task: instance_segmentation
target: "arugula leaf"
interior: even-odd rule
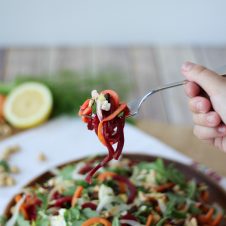
[[[201,213],[201,210],[194,205],[196,204],[192,204],[189,206],[188,213],[189,211],[192,215],[193,214],[197,215]]]
[[[47,209],[48,205],[48,194],[44,194],[39,192],[37,193],[36,194],[38,198],[39,199],[40,199],[42,203],[40,207],[39,206],[39,210],[44,211],[44,213]]]
[[[118,217],[114,217],[112,222],[112,226],[120,226],[121,225],[119,221],[119,218]]]
[[[186,218],[186,213],[181,211],[176,210],[176,204],[177,204],[175,199],[171,199],[167,204],[166,212],[164,214],[165,217],[170,218],[182,219]]]
[[[76,186],[69,186],[71,187],[67,188],[67,190],[66,190],[62,193],[64,197],[65,196],[73,196],[74,192],[75,192]]]
[[[67,166],[66,166],[59,171],[59,177],[62,177],[63,180],[68,180],[72,179],[72,175],[75,168],[74,165],[69,165]]]
[[[122,168],[118,167],[106,167],[106,171],[114,172],[115,173],[119,175],[126,176],[132,175],[131,174],[131,169],[127,168],[124,168],[120,167]]]
[[[166,167],[162,159],[157,159],[156,161],[151,163],[145,162],[140,163],[137,165],[138,169],[142,170],[143,169],[150,171],[151,170],[155,170],[157,174],[156,177],[156,179],[159,184],[163,184],[167,182],[168,181],[170,181],[174,183],[184,187],[186,184],[185,178],[183,174],[176,169],[173,164],[170,165]]]
[[[84,180],[76,180],[75,183],[77,186],[81,186],[85,188],[86,188],[90,187],[89,183]],[[94,186],[95,181],[93,179],[92,185]]]
[[[50,223],[47,217],[46,218],[42,217],[38,217],[38,218],[35,223],[35,226],[49,226],[49,222]]]
[[[30,225],[29,221],[26,221],[22,215],[18,215],[17,221],[17,225],[20,226],[30,226]]]
[[[99,216],[99,214],[95,211],[93,211],[93,210],[89,208],[86,208],[82,210],[82,214],[87,218],[90,218]]]
[[[166,193],[168,198],[171,202],[175,202],[177,204],[181,204],[186,202],[186,197],[183,196],[178,194],[175,194],[171,192],[168,192]]]
[[[196,196],[197,189],[197,185],[195,181],[193,179],[191,182],[190,180],[187,184],[187,189],[186,187],[187,192],[187,196],[191,199],[194,199]]]
[[[0,225],[5,225],[6,221],[6,217],[5,216],[1,216],[0,214]]]
[[[156,225],[157,226],[162,226],[165,222],[167,219],[167,217],[165,217],[161,219]]]
[[[6,172],[10,172],[10,168],[8,162],[4,160],[0,160],[0,166],[3,167],[4,171]]]
[[[166,175],[167,179],[176,184],[177,184],[181,187],[185,187],[186,185],[186,181],[184,175],[179,171],[175,168],[173,164],[171,164],[167,167],[166,171]]]
[[[80,210],[76,207],[69,209],[64,213],[64,217],[67,222],[75,222],[79,220],[81,220],[81,215],[82,217]]]

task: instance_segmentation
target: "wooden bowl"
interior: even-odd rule
[[[198,171],[194,169],[190,166],[174,161],[168,159],[162,158],[165,164],[167,165],[173,163],[177,169],[183,173],[186,177],[187,179],[191,179],[193,178],[198,182],[203,182],[207,185],[209,189],[210,199],[210,203],[216,203],[221,206],[225,211],[226,209],[226,192],[217,184],[210,178]],[[152,156],[145,154],[124,154],[123,157],[126,158],[130,159],[137,162],[146,161],[151,161],[149,162],[155,161],[157,157],[156,156]],[[35,178],[26,185],[23,187],[26,187],[34,185],[38,183],[38,184],[42,184],[43,183],[53,176],[50,172],[46,172]],[[13,205],[15,205],[15,202],[13,198],[8,204],[4,212],[5,216],[9,217],[10,215],[10,210]],[[68,162],[57,167],[57,168],[61,168],[69,164],[72,164],[77,163],[84,160],[85,158],[81,159],[80,159]],[[101,160],[104,156],[100,156],[96,158]],[[226,221],[225,220],[222,224],[222,225],[226,225]]]

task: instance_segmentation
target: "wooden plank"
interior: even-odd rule
[[[212,48],[208,47],[199,47],[201,48],[196,48],[194,49],[195,55],[199,63],[213,70],[220,69],[226,66],[226,47],[216,47]]]
[[[181,81],[185,78],[181,74],[180,69],[183,62],[188,60],[191,61],[195,61],[195,56],[193,52],[192,48],[188,47],[187,48],[175,47],[160,47],[156,49],[156,59],[158,67],[157,70],[160,76],[161,84],[165,84],[178,81]],[[165,107],[166,105],[166,110],[169,120],[169,122],[174,123],[191,124],[191,115],[187,105],[187,98],[184,92],[183,87],[177,87],[163,92],[163,97]]]
[[[130,52],[131,66],[131,71],[136,85],[133,98],[137,97],[142,96],[149,91],[154,87],[158,86],[160,84],[159,73],[157,69],[156,60],[154,53],[155,52],[153,48],[141,47],[136,47],[128,50]],[[162,94],[155,94],[147,100],[145,104],[143,104],[139,117],[142,118],[147,118],[155,120],[168,121],[165,108],[162,97]]]
[[[5,64],[6,53],[6,49],[0,49],[0,81],[3,81],[4,79]]]
[[[42,48],[14,48],[8,50],[6,66],[5,76],[7,80],[11,80],[16,77],[14,76],[25,75],[30,75],[37,76],[41,74],[49,74],[50,68],[50,54],[51,50],[50,49]]]

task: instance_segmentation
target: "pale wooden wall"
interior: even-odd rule
[[[180,66],[184,61],[189,60],[203,64],[211,68],[216,68],[226,64],[226,47],[219,48],[189,47],[157,47],[138,46],[134,47],[100,47],[48,48],[22,48],[0,49],[0,79],[7,81],[12,80],[17,74],[33,74],[37,76],[42,73],[48,73],[52,75],[59,70],[66,69],[78,71],[84,71],[88,70],[97,75],[100,70],[114,68],[121,71],[127,77],[128,82],[133,81],[135,82],[134,92],[130,98],[132,98],[143,94],[151,88],[167,83],[175,81],[182,80],[183,78],[180,72]],[[191,124],[191,116],[187,106],[187,100],[182,87],[180,87],[160,94],[156,94],[145,104],[139,117],[143,118],[172,123],[176,123]]]

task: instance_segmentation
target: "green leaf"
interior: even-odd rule
[[[73,196],[74,192],[75,192],[76,186],[72,186],[68,188],[67,187],[67,191],[66,189],[63,193],[62,192],[63,196]]]
[[[168,197],[170,202],[175,202],[177,204],[181,204],[186,202],[186,197],[185,197],[181,195],[170,192],[167,192],[167,197]]]
[[[120,226],[121,225],[119,221],[119,218],[118,217],[114,217],[112,222],[112,226]]]
[[[193,199],[195,198],[197,189],[197,185],[195,181],[193,179],[191,182],[190,180],[187,184],[187,188],[186,191],[187,189],[187,194],[188,198]]]
[[[156,225],[157,226],[162,226],[165,222],[167,219],[167,217],[165,217],[161,219]]]
[[[36,194],[38,198],[39,199],[40,199],[42,203],[40,207],[39,206],[39,210],[43,211],[44,213],[47,209],[48,205],[48,194],[45,193],[45,194],[38,192]]]
[[[83,221],[75,221],[70,225],[83,226],[81,225],[85,222]]]
[[[6,222],[6,217],[5,216],[1,216],[0,214],[0,225],[4,226]]]
[[[10,172],[10,168],[8,163],[6,163],[8,162],[4,160],[0,160],[0,166],[3,167],[4,171],[6,172]]]
[[[110,171],[123,176],[127,176],[131,175],[131,169],[127,168],[117,167],[106,167],[106,171]]]
[[[189,208],[188,212],[192,214],[197,215],[201,213],[201,210],[194,205],[196,204],[191,204],[189,207]]]
[[[78,186],[82,186],[82,187],[86,188],[90,187],[90,184],[84,180],[76,180],[75,184]],[[92,187],[94,184],[95,183],[92,183]],[[94,181],[93,180],[93,182],[94,182]]]
[[[30,225],[29,221],[27,221],[22,217],[24,216],[18,215],[17,221],[17,225],[20,226],[30,226]]]
[[[80,210],[76,207],[69,209],[65,212],[64,217],[67,222],[74,222],[80,220],[81,216]]]
[[[186,213],[181,211],[176,210],[176,199],[171,199],[167,204],[166,212],[164,214],[165,217],[170,218],[182,219],[186,218]]]
[[[96,211],[93,211],[93,210],[89,208],[86,208],[82,210],[82,214],[88,219],[89,218],[100,216],[99,215]]]
[[[171,164],[167,167],[166,172],[166,176],[168,180],[174,183],[179,185],[181,187],[185,187],[186,185],[186,181],[184,175],[179,171],[175,168],[173,164]]]
[[[65,166],[64,168],[59,171],[59,177],[62,177],[63,180],[68,180],[72,179],[72,175],[74,170],[75,170],[75,166],[73,165],[67,165],[69,166]]]
[[[50,222],[49,222],[48,218],[38,218],[35,223],[35,226],[49,226]]]

